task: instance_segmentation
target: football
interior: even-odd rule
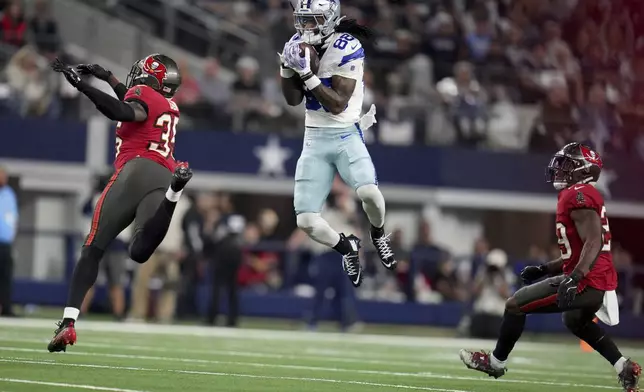
[[[313,74],[317,74],[319,70],[320,60],[319,56],[317,52],[313,46],[306,43],[301,43],[299,44],[300,48],[300,56],[303,57],[305,56],[305,49],[309,47],[311,62],[311,69],[313,73]]]

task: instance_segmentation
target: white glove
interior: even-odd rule
[[[361,131],[365,131],[372,127],[376,122],[377,124],[376,113],[376,108],[375,104],[372,104],[368,112],[362,116],[359,120],[359,124]]]
[[[310,64],[311,62],[310,49],[307,47],[305,50],[305,56],[303,57],[300,56],[299,43],[295,41],[295,45],[289,48],[289,52],[285,55],[285,59],[288,67],[292,69],[301,76],[303,76],[312,72]]]
[[[296,49],[299,56],[299,46],[296,41],[288,41],[285,45],[283,49],[282,53],[277,53],[279,57],[280,65],[280,73],[283,78],[289,78],[294,77],[295,73],[289,66],[287,62],[287,57],[292,56]]]

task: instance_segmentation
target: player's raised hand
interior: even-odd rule
[[[79,74],[71,67],[60,60],[60,59],[56,58],[51,64],[51,68],[56,72],[62,73],[66,79],[72,86],[76,87],[81,82],[81,78]]]
[[[113,74],[108,70],[101,66],[97,64],[81,64],[76,67],[76,70],[82,75],[92,75],[98,79],[104,81],[108,81],[109,77]]]
[[[547,269],[545,265],[541,265],[537,266],[527,266],[521,271],[520,276],[522,280],[525,284],[531,284],[535,281],[544,277],[548,274]]]

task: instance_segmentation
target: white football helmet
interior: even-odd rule
[[[340,0],[296,0],[297,4],[294,8],[295,27],[299,34],[303,42],[313,45],[318,45],[322,43],[325,38],[333,34],[335,28],[341,19],[340,12]]]

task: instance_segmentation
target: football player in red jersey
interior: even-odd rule
[[[525,267],[520,276],[527,285],[516,292],[507,302],[499,339],[493,352],[461,350],[460,357],[467,367],[480,371],[496,378],[505,375],[507,358],[523,332],[527,314],[542,313],[563,313],[564,324],[574,334],[592,347],[614,366],[623,389],[627,392],[639,392],[638,382],[641,371],[640,365],[622,355],[612,340],[599,325],[593,322],[595,315],[603,306],[604,296],[617,288],[617,276],[610,251],[611,237],[603,197],[595,187],[603,165],[600,156],[588,147],[578,143],[571,143],[555,154],[547,169],[547,180],[559,191],[556,215],[556,232],[561,252],[561,258],[542,265]],[[531,283],[547,276],[552,276],[535,284]]]
[[[83,65],[73,68],[57,60],[51,65],[54,71],[62,73],[68,82],[89,98],[100,112],[110,119],[117,121],[115,171],[96,204],[90,231],[83,245],[81,255],[73,274],[63,318],[48,347],[49,352],[65,351],[66,346],[76,342],[75,325],[83,299],[96,280],[100,261],[106,248],[118,234],[134,222],[134,229],[129,248],[130,258],[139,263],[146,262],[166,235],[176,205],[185,186],[192,176],[192,172],[186,163],[176,162],[173,155],[176,129],[179,118],[179,109],[171,99],[182,83],[177,63],[165,55],[154,54],[134,63],[124,86],[108,71],[97,65]],[[79,73],[90,74],[109,83],[117,94],[117,99],[91,86],[80,77]]]

